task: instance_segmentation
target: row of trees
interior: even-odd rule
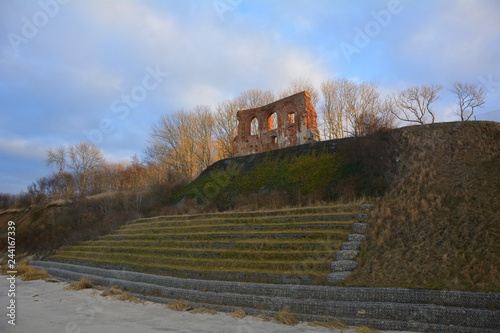
[[[439,98],[439,94],[443,87],[439,85],[429,85],[415,86],[387,96],[382,96],[374,83],[359,83],[346,79],[324,81],[319,92],[307,79],[297,79],[277,95],[270,90],[249,90],[235,98],[221,102],[213,109],[206,105],[197,106],[191,110],[181,110],[171,114],[165,114],[152,129],[146,151],[146,160],[150,163],[163,165],[173,172],[188,177],[193,177],[217,160],[234,156],[232,142],[237,133],[237,110],[255,108],[304,90],[311,92],[311,101],[319,113],[319,122],[323,139],[331,139],[366,135],[382,129],[396,128],[397,121],[422,124],[434,122],[436,118],[433,105]],[[465,121],[471,118],[476,108],[481,107],[484,103],[485,96],[483,91],[475,85],[457,82],[450,90],[458,99],[457,114]]]
[[[144,194],[166,184],[171,184],[177,180],[193,178],[215,161],[234,156],[232,142],[237,133],[237,110],[255,108],[304,90],[311,92],[311,101],[318,111],[318,121],[324,139],[331,139],[366,135],[382,129],[395,128],[398,121],[421,124],[432,123],[436,120],[433,104],[439,99],[442,86],[438,85],[414,86],[386,96],[381,95],[377,86],[372,83],[359,83],[346,79],[329,80],[322,83],[319,91],[306,79],[297,79],[277,95],[269,90],[249,90],[232,99],[220,102],[215,108],[205,105],[197,106],[191,110],[183,110],[163,115],[158,123],[152,127],[142,162],[135,156],[129,164],[111,164],[106,162],[99,148],[88,142],[48,149],[46,162],[57,171],[50,176],[42,178],[28,187],[28,195],[32,198],[45,198],[58,199],[81,198],[100,193],[126,191],[133,194],[135,205],[140,207]],[[476,109],[484,105],[485,95],[483,90],[472,84],[457,82],[449,90],[457,99],[457,113],[463,121],[470,120]],[[10,201],[2,197],[0,201]]]

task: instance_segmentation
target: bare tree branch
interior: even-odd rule
[[[453,94],[457,96],[458,100],[458,109],[455,113],[460,116],[462,121],[467,121],[471,118],[474,113],[475,109],[482,107],[485,102],[485,94],[483,90],[475,84],[471,84],[460,82],[455,82],[450,90]]]
[[[394,116],[403,121],[424,124],[428,122],[428,116],[430,116],[430,122],[435,123],[435,115],[431,107],[432,102],[433,103],[440,98],[439,93],[442,89],[442,85],[424,85],[420,86],[414,86],[393,95],[392,100],[393,107],[392,111]]]

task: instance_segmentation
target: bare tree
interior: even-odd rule
[[[50,147],[47,152],[47,159],[46,161],[49,166],[53,165],[57,168],[59,172],[64,172],[64,171],[67,166],[66,153],[66,149],[62,146],[60,146],[53,150]]]
[[[233,141],[237,133],[237,127],[238,123],[237,116],[237,111],[240,109],[236,100],[228,100],[218,104],[216,111],[216,115],[215,119],[216,123],[215,134],[215,142],[217,150],[217,157],[221,159],[234,157]]]
[[[311,101],[312,105],[316,108],[319,102],[319,94],[317,90],[313,85],[310,80],[305,78],[299,77],[290,82],[288,86],[279,94],[280,98],[284,98],[297,93],[304,91],[308,91],[311,96]]]
[[[213,136],[214,138],[215,122],[215,118],[209,106],[204,105],[194,107],[193,114],[192,125],[194,128],[194,138],[196,142],[194,153],[195,151],[197,166],[197,173],[199,173],[213,163],[215,154]]]
[[[167,114],[162,116],[158,124],[153,126],[151,132],[149,140],[149,144],[146,150],[146,156],[149,162],[167,166],[177,174],[189,177],[193,177],[196,173],[196,166],[194,152],[195,143],[193,131],[193,118],[186,110],[180,110],[172,114]]]
[[[98,147],[91,143],[87,142],[82,142],[75,145],[70,145],[67,151],[69,168],[73,170],[77,182],[78,194],[83,197],[89,193],[89,183],[91,180],[91,174],[95,169],[104,165],[104,158],[102,153]]]
[[[475,109],[482,107],[485,102],[485,94],[483,90],[475,84],[472,84],[460,82],[455,82],[450,90],[453,94],[457,96],[459,102],[458,107],[456,114],[460,116],[462,121],[467,121],[471,118],[474,113]]]
[[[235,100],[237,104],[239,109],[248,109],[260,107],[273,102],[277,99],[276,98],[273,92],[269,90],[252,89],[244,92],[239,95]]]
[[[372,83],[365,83],[359,84],[347,79],[344,78],[333,81],[325,81],[322,85],[323,102],[320,107],[323,116],[324,132],[325,137],[329,139],[340,138],[347,136],[360,136],[372,133],[381,129],[394,127],[394,118],[390,113],[385,101],[381,99],[376,85]]]
[[[392,111],[397,118],[403,121],[424,124],[428,122],[428,116],[430,116],[430,122],[435,123],[435,115],[431,108],[432,103],[439,99],[439,93],[442,89],[442,85],[423,85],[421,86],[414,86],[400,92],[393,96],[393,105],[394,107]]]
[[[351,82],[347,87],[344,97],[346,106],[346,113],[345,117],[348,123],[347,132],[350,136],[360,136],[368,133],[363,128],[369,123],[373,124],[374,120],[378,118],[378,114],[380,110],[379,95],[376,85],[372,83],[366,83],[358,84]]]

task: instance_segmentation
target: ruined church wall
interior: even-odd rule
[[[317,128],[317,114],[313,106],[310,101],[310,94],[304,91],[258,108],[238,111],[238,134],[234,140],[235,155],[239,156],[259,153],[271,150],[289,147],[319,141],[319,132]],[[252,133],[252,121],[257,121],[258,127],[256,131]],[[273,113],[277,119],[273,122]]]

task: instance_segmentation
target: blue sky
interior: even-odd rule
[[[89,140],[97,144],[110,162],[126,161],[135,154],[141,156],[151,127],[163,114],[204,104],[213,105],[253,88],[280,91],[295,77],[309,78],[318,87],[323,80],[345,77],[361,82],[375,82],[384,95],[415,85],[432,83],[445,85],[441,99],[436,103],[437,121],[454,121],[454,99],[446,89],[456,80],[479,84],[487,94],[486,104],[477,113],[477,119],[500,120],[500,1],[416,1],[346,1],[295,0],[277,1],[227,0],[140,1],[56,0],[25,1],[1,0],[0,5],[0,193],[20,193],[28,185],[53,171],[44,163],[47,148]]]

